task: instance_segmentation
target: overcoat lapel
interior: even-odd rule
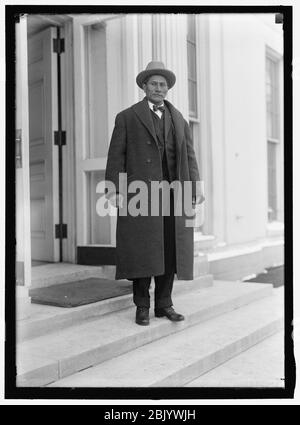
[[[165,100],[164,101],[170,112],[172,121],[175,128],[175,134],[177,157],[177,171],[179,172],[180,163],[181,157],[181,146],[184,136],[184,120],[182,116],[172,104],[169,101]],[[143,100],[132,106],[132,108],[135,113],[144,126],[145,126],[155,141],[158,148],[159,148],[158,142],[150,110],[146,96]],[[171,126],[171,121],[169,116],[165,125],[165,136],[167,137],[169,131]],[[169,114],[165,114],[166,116]]]
[[[146,127],[158,146],[158,143],[156,134],[153,122],[151,115],[151,112],[146,98],[145,97],[142,101],[132,106],[132,108],[138,117],[145,127]]]
[[[168,134],[171,128],[171,119],[170,114],[165,112],[165,117],[164,115],[165,121],[164,132],[165,140],[167,140]]]
[[[165,102],[171,114],[173,123],[175,128],[175,133],[176,141],[178,145],[178,149],[180,146],[183,140],[184,134],[184,121],[181,115],[177,110],[170,102],[165,100],[164,102]]]
[[[177,168],[177,178],[180,178],[180,173],[181,151],[181,145],[183,141],[184,135],[184,120],[182,116],[172,104],[168,101],[164,100],[164,101],[168,108],[170,112],[172,119],[173,124],[175,128],[176,151],[177,161]]]

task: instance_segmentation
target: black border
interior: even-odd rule
[[[10,399],[121,399],[150,399],[154,400],[175,399],[266,399],[293,398],[295,385],[295,362],[293,352],[292,330],[293,308],[293,225],[292,174],[292,110],[292,16],[293,10],[292,6],[136,6],[123,5],[115,6],[70,6],[62,5],[58,6],[6,5],[6,112],[6,232],[5,241],[6,247],[5,270],[5,309],[6,331],[5,354],[5,398]],[[259,13],[282,13],[284,17],[283,29],[284,33],[284,148],[285,232],[285,384],[285,388],[140,388],[78,388],[16,387],[15,342],[16,331],[15,326],[15,261],[16,257],[15,248],[15,154],[14,150],[15,124],[15,31],[14,25],[19,15],[24,13],[33,14],[119,13]],[[138,406],[147,410],[148,406]]]

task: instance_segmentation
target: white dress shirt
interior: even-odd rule
[[[160,119],[162,116],[162,112],[160,110],[154,111],[153,108],[154,104],[148,100],[148,104],[150,109],[157,115],[159,116]],[[158,106],[162,106],[165,104],[163,103]]]

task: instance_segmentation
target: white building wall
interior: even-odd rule
[[[263,20],[249,15],[230,15],[218,16],[214,15],[209,18],[210,26],[211,91],[212,119],[211,123],[212,133],[214,180],[213,185],[215,236],[220,240],[224,239],[227,244],[241,243],[265,237],[267,229],[267,204],[268,200],[267,169],[266,114],[265,85],[265,73],[266,45],[271,45],[278,53],[282,52],[281,38],[275,30],[265,24]]]
[[[212,215],[212,227],[211,231],[216,239],[216,244],[224,243],[227,239],[226,231],[227,203],[225,187],[226,187],[225,162],[225,147],[224,130],[225,126],[224,91],[224,74],[221,15],[204,15],[201,19],[200,25],[207,25],[207,40],[205,44],[199,39],[203,50],[207,49],[207,64],[201,64],[201,68],[207,67],[206,77],[202,84],[203,87],[207,87],[206,93],[207,101],[202,107],[207,109],[206,113],[208,122],[201,124],[208,126],[209,130],[205,136],[208,138],[207,143],[211,145],[211,151],[212,153],[210,166],[212,170],[211,175],[211,191],[205,195],[207,199],[212,198],[210,210],[206,213]],[[201,110],[201,116],[205,120],[204,110]],[[207,188],[209,182],[204,182]]]
[[[225,139],[226,153],[225,161],[228,166],[226,170],[227,216],[227,243],[242,242],[264,236],[266,232],[267,218],[267,171],[266,140],[265,65],[265,50],[264,41],[252,20],[245,17],[231,16],[223,20],[224,72]]]

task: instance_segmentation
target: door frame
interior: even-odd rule
[[[67,238],[63,240],[63,262],[76,263],[76,192],[75,171],[76,167],[75,156],[75,121],[74,116],[75,112],[74,101],[74,84],[73,33],[73,21],[70,17],[64,24],[60,26],[60,37],[64,38],[65,50],[61,57],[61,86],[62,116],[62,129],[66,131],[66,144],[63,148],[62,168],[63,188],[63,222],[67,224]]]
[[[62,165],[63,193],[63,222],[67,224],[67,238],[63,240],[63,262],[76,263],[76,249],[75,230],[76,226],[75,191],[75,143],[74,120],[74,93],[73,78],[74,74],[73,53],[73,22],[71,16],[66,17],[64,22],[62,23],[59,15],[53,15],[50,21],[41,16],[41,27],[40,32],[48,26],[55,26],[60,27],[60,37],[65,39],[65,50],[61,57],[61,80],[62,122],[62,129],[66,131],[66,145],[63,146]],[[28,83],[27,66],[23,67],[27,71],[21,73],[26,80],[28,90]],[[27,29],[23,41],[26,45],[27,52],[27,44],[28,34]],[[30,208],[28,212],[29,220],[28,231],[30,235]],[[30,192],[30,182],[28,177],[27,187]],[[31,269],[31,257],[30,255],[29,266]],[[27,160],[29,168],[29,152]],[[28,140],[28,150],[29,148],[29,138]]]
[[[19,143],[20,147],[19,151],[20,155],[21,166],[16,168],[16,257],[17,285],[26,286],[31,286],[31,239],[30,216],[30,188],[29,165],[29,117],[28,94],[28,70],[27,65],[28,61],[27,50],[27,20],[26,16],[22,16],[19,22],[15,24],[16,38],[16,90],[15,94],[16,98],[16,130],[21,129],[21,135]]]
[[[73,37],[74,67],[74,117],[75,165],[76,172],[75,181],[76,182],[75,193],[79,193],[82,195],[76,197],[76,204],[74,210],[76,210],[76,223],[74,230],[76,229],[76,249],[77,253],[76,258],[77,262],[82,258],[81,251],[86,249],[93,250],[105,250],[114,251],[115,241],[115,224],[112,219],[111,232],[110,237],[111,241],[111,245],[88,245],[89,229],[87,228],[88,218],[88,210],[87,205],[88,193],[86,172],[105,170],[107,157],[93,158],[86,158],[87,135],[85,130],[87,125],[87,117],[84,112],[86,109],[86,61],[85,38],[85,28],[92,25],[98,25],[112,19],[119,18],[124,14],[96,14],[87,16],[79,15],[72,15],[73,19]],[[80,210],[81,214],[77,214]]]
[[[53,49],[54,40],[56,39],[56,29],[52,25],[28,36],[28,62],[29,106],[29,127],[36,124],[36,118],[34,114],[34,109],[30,110],[31,104],[31,89],[42,83],[41,104],[38,102],[35,106],[44,110],[43,115],[42,134],[39,134],[38,140],[36,140],[37,135],[29,132],[30,170],[30,175],[35,163],[42,160],[44,164],[43,169],[44,178],[35,179],[31,174],[30,185],[31,205],[33,217],[34,217],[34,201],[42,196],[44,199],[43,203],[44,217],[45,222],[42,229],[44,233],[43,237],[36,236],[34,230],[35,224],[32,222],[31,236],[32,240],[31,250],[32,260],[38,260],[50,262],[59,262],[59,242],[55,236],[55,226],[59,219],[59,173],[58,150],[54,142],[54,133],[58,128],[58,65],[57,56]],[[39,192],[38,188],[40,181],[44,187],[37,197],[36,188]],[[36,53],[41,49],[40,56],[36,57]]]

